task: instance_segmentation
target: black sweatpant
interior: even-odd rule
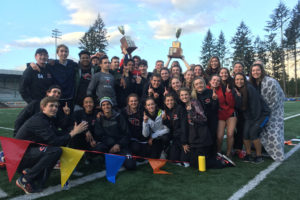
[[[167,149],[169,146],[170,140],[170,136],[169,134],[165,134],[165,135],[160,136],[154,139],[153,140],[152,145],[150,147],[151,151],[150,156],[152,158],[156,158],[156,159],[160,158],[161,153],[163,150],[167,150]]]
[[[137,141],[131,141],[129,145],[129,148],[133,155],[144,157],[149,157],[150,155],[150,151],[151,149],[149,145],[147,144],[149,143],[141,143]]]
[[[43,186],[50,175],[51,171],[52,171],[55,164],[56,164],[62,153],[62,149],[60,147],[48,146],[29,146],[22,159],[18,168],[18,171],[22,173],[23,170],[27,171],[24,177],[28,182],[33,183],[36,181],[39,181],[39,184]]]
[[[234,143],[233,148],[235,149],[242,150],[243,146],[243,132],[245,120],[242,113],[240,112],[238,112],[237,121],[236,130],[234,136]]]
[[[188,154],[185,154],[183,148],[182,144],[181,144],[180,140],[176,139],[173,139],[170,145],[170,146],[168,154],[168,158],[169,160],[178,161],[184,161],[188,162],[189,160]]]

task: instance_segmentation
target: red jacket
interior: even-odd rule
[[[219,120],[226,120],[230,117],[231,117],[235,110],[234,108],[235,106],[235,100],[232,91],[228,92],[226,91],[224,96],[224,94],[220,85],[216,90],[216,95],[217,93],[219,103],[219,107],[218,116]],[[210,86],[207,86],[207,88],[211,89]]]

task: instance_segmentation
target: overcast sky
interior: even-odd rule
[[[264,28],[270,15],[279,4],[278,0],[243,0],[23,0],[2,1],[0,9],[1,38],[0,43],[0,69],[14,69],[23,70],[26,62],[33,62],[35,50],[40,47],[46,48],[51,58],[55,57],[54,40],[51,36],[51,31],[56,28],[62,32],[62,38],[59,42],[70,46],[70,59],[78,59],[78,41],[93,23],[99,12],[107,28],[109,44],[107,53],[110,58],[115,55],[121,57],[120,44],[121,35],[116,28],[120,25],[124,25],[126,34],[132,37],[138,48],[133,54],[148,60],[149,70],[153,69],[156,59],[167,60],[168,50],[175,38],[175,29],[181,27],[183,31],[179,40],[182,44],[184,56],[189,63],[199,63],[201,45],[208,29],[217,37],[222,29],[228,45],[242,19],[252,32],[253,39],[259,34],[262,39],[265,34]],[[296,0],[282,0],[291,9],[297,4]]]

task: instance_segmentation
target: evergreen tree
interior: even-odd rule
[[[281,66],[281,60],[280,56],[282,52],[280,47],[276,41],[275,38],[276,35],[274,34],[270,34],[269,36],[268,34],[267,45],[267,49],[269,53],[269,66],[266,67],[271,69],[271,73],[270,75],[282,83],[283,79],[283,69]]]
[[[95,54],[97,52],[101,52],[105,53],[106,49],[106,47],[108,44],[106,37],[107,32],[105,28],[105,25],[99,14],[95,22],[94,23],[84,35],[80,40],[79,46],[80,45],[79,49],[86,50],[90,52],[91,54]]]
[[[215,43],[213,36],[210,30],[208,30],[202,45],[201,55],[200,60],[201,62],[205,69],[210,58],[214,55]]]
[[[255,56],[255,60],[259,59],[260,60],[264,63],[267,63],[268,61],[267,51],[267,47],[266,42],[261,40],[259,36],[257,36],[256,40],[254,42],[254,48]]]
[[[215,55],[218,56],[222,64],[223,62],[224,64],[224,60],[226,55],[226,42],[225,37],[223,31],[221,31],[219,36],[218,39],[218,40],[215,47]]]
[[[273,12],[270,17],[271,19],[272,20],[268,21],[267,22],[266,30],[269,32],[274,32],[278,31],[280,32],[280,36],[281,44],[280,46],[282,54],[280,55],[281,65],[283,73],[283,89],[286,94],[286,76],[284,60],[284,42],[283,44],[284,38],[283,32],[284,30],[284,26],[288,20],[289,18],[289,11],[287,7],[281,1],[278,6]]]
[[[237,29],[237,31],[234,37],[232,38],[231,43],[234,51],[232,56],[233,58],[233,62],[240,61],[244,63],[245,65],[245,72],[249,72],[250,68],[250,67],[254,61],[254,50],[252,46],[251,35],[251,33],[249,29],[245,24],[243,20]]]
[[[295,7],[292,12],[292,17],[287,29],[285,30],[286,44],[287,49],[289,50],[294,58],[294,67],[295,79],[294,77],[295,83],[295,96],[299,95],[298,94],[297,73],[297,44],[300,40],[300,1],[298,1],[298,3]]]

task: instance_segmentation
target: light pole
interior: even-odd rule
[[[55,38],[55,59],[57,59],[57,55],[56,51],[57,47],[57,39],[61,39],[60,35],[61,37],[62,35],[62,31],[61,33],[58,29],[54,29],[53,31],[52,29],[52,38]]]

